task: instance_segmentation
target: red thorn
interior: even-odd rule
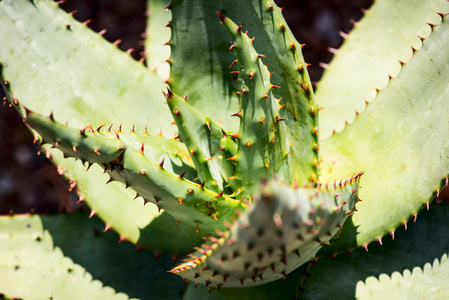
[[[216,12],[216,13],[220,19],[221,22],[224,22],[226,19],[226,17],[219,12]]]
[[[183,179],[186,172],[185,170],[183,173],[177,176],[179,179]]]
[[[367,253],[368,251],[368,246],[369,245],[365,244],[363,246],[366,251]]]
[[[327,51],[333,54],[337,54],[338,53],[338,49],[333,48],[330,47],[326,50],[329,50]]]
[[[122,132],[118,132],[114,130],[115,135],[115,139],[120,139],[119,134],[120,133]]]
[[[226,234],[220,230],[218,229],[215,230],[215,231],[220,237],[225,238],[226,236]]]
[[[138,151],[139,152],[143,154],[144,152],[144,142],[143,144],[142,142],[141,147]]]
[[[432,30],[436,25],[437,24],[433,24],[429,22],[425,22],[430,26],[431,26]]]
[[[111,225],[107,224],[106,225],[103,231],[104,232],[106,232],[111,229]]]
[[[55,120],[54,119],[53,112],[52,110],[49,116],[49,119],[54,122]]]
[[[223,137],[227,137],[228,136],[226,132],[222,129],[221,128],[223,135]]]
[[[174,95],[172,91],[168,88],[167,87],[167,91],[166,95],[164,92],[164,94],[166,97],[167,98],[171,100],[174,98]]]
[[[286,120],[284,119],[283,119],[278,116],[276,116],[276,121],[279,122]]]
[[[328,68],[328,64],[321,62],[318,63],[318,64],[321,68],[326,69]]]
[[[273,220],[275,224],[275,225],[278,229],[283,227],[283,222],[281,216],[278,214],[274,214],[273,216]]]
[[[165,158],[164,157],[160,163],[159,162],[159,167],[162,168],[163,168]]]
[[[346,39],[348,36],[348,34],[347,34],[342,31],[340,31],[339,34],[343,39]]]
[[[118,243],[120,244],[125,241],[128,239],[124,236],[122,235],[120,235]]]
[[[135,133],[135,126],[134,124],[130,133]]]

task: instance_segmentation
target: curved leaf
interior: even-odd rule
[[[360,196],[361,202],[357,204],[358,213],[352,218],[357,229],[357,245],[365,245],[392,232],[415,214],[438,193],[439,189],[445,184],[444,180],[449,170],[449,125],[447,121],[449,112],[449,87],[448,83],[449,69],[449,49],[445,43],[449,36],[449,22],[446,16],[443,21],[434,28],[432,34],[425,41],[422,47],[378,96],[375,101],[342,132],[322,141],[321,152],[323,160],[321,179],[336,178],[357,170],[365,172],[361,185]]]
[[[422,267],[426,264],[440,258],[449,251],[449,206],[446,202],[441,204],[433,204],[429,211],[420,212],[416,221],[410,220],[407,224],[407,229],[403,227],[397,230],[394,236],[394,240],[390,237],[385,237],[382,241],[382,245],[376,243],[368,247],[368,252],[362,248],[358,248],[349,253],[341,253],[332,258],[319,252],[315,264],[310,264],[303,281],[302,286],[303,292],[299,293],[299,299],[356,299],[365,299],[360,290],[367,278],[398,272],[402,273],[406,270],[411,270],[417,267]],[[446,290],[447,284],[435,280],[427,285],[427,291],[431,292],[436,289]],[[395,297],[391,295],[386,298],[401,299],[401,296]],[[385,299],[381,295],[375,294],[380,299]]]
[[[146,252],[137,255],[135,246],[129,244],[117,245],[117,237],[113,232],[102,233],[102,224],[97,220],[88,220],[86,212],[77,214],[42,217],[35,215],[0,216],[0,290],[6,297],[28,299],[129,299],[127,295],[115,291],[126,292],[132,297],[138,297],[142,299],[179,299],[179,293],[182,289],[182,280],[164,271],[173,263],[170,257],[164,257],[155,263],[153,254]],[[103,286],[105,283],[113,287]]]
[[[154,70],[159,77],[165,80],[169,78],[169,65],[167,61],[170,57],[170,47],[166,44],[170,39],[170,30],[167,26],[171,20],[171,11],[167,8],[171,2],[170,0],[147,0],[147,12],[148,16],[145,37],[145,57],[147,65],[150,70]]]
[[[0,62],[3,66],[2,76],[8,83],[9,92],[22,104],[35,111],[48,116],[53,111],[58,121],[62,123],[68,122],[71,126],[82,128],[89,125],[96,127],[106,124],[122,124],[127,127],[136,126],[136,131],[142,132],[146,125],[150,133],[155,134],[164,127],[164,133],[173,134],[170,124],[171,116],[164,104],[165,100],[161,91],[164,86],[155,74],[94,32],[59,8],[55,2],[46,0],[29,1],[25,0],[5,0],[0,2],[0,27],[9,29],[0,31],[1,40],[9,42],[0,48]]]
[[[295,269],[312,259],[320,248],[326,246],[328,242],[339,230],[348,214],[351,214],[358,199],[357,193],[360,174],[341,182],[329,188],[325,187],[320,189],[308,188],[295,188],[281,185],[277,182],[270,182],[264,183],[256,194],[253,203],[239,217],[226,232],[219,232],[219,238],[212,237],[182,264],[171,270],[186,279],[212,287],[247,287],[264,284],[285,277]]]
[[[366,106],[365,101],[371,102],[375,100],[376,90],[382,90],[388,83],[389,76],[396,76],[400,70],[400,65],[399,61],[408,62],[412,56],[413,50],[421,48],[421,42],[418,36],[423,37],[428,37],[432,29],[426,22],[435,24],[440,22],[437,12],[445,13],[449,12],[449,2],[442,0],[377,0],[367,12],[361,21],[357,23],[329,65],[318,85],[316,96],[318,104],[324,108],[320,113],[320,135],[324,138],[329,137],[333,131],[341,132],[344,128],[346,121],[352,124],[357,112],[363,112]]]
[[[393,273],[391,277],[385,274],[380,275],[378,279],[371,277],[367,278],[365,284],[359,284],[357,287],[357,299],[377,299],[386,297],[390,297],[396,299],[447,299],[449,296],[449,289],[446,284],[449,279],[449,268],[448,255],[445,253],[439,262],[436,258],[433,264],[427,263],[423,268],[415,267],[412,271],[406,270],[401,274],[397,272]]]
[[[293,179],[301,184],[316,172],[315,156],[312,150],[317,148],[317,137],[314,129],[318,129],[316,116],[317,108],[311,88],[311,84],[302,54],[301,46],[295,39],[284,19],[280,10],[273,1],[239,1],[233,0],[221,1],[188,0],[184,1],[173,1],[172,6],[173,19],[171,24],[172,38],[170,43],[172,52],[171,63],[170,87],[175,94],[182,95],[188,94],[189,103],[216,122],[222,121],[223,128],[227,131],[238,132],[239,119],[228,117],[239,111],[238,85],[230,72],[237,69],[233,65],[236,58],[230,47],[230,40],[215,13],[221,12],[243,28],[251,37],[255,37],[253,44],[258,53],[265,56],[262,61],[269,66],[269,71],[273,73],[271,83],[282,88],[273,90],[274,98],[280,99],[280,104],[285,106],[280,112],[280,118],[285,120],[285,130],[288,141],[294,143],[291,152],[292,165],[299,167],[293,169]]]

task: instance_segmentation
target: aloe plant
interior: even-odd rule
[[[437,204],[416,220],[419,211],[440,195],[440,191],[448,182],[449,151],[448,94],[449,51],[445,45],[449,29],[446,15],[449,10],[447,1],[378,0],[365,14],[333,58],[314,93],[302,51],[274,1],[150,1],[146,45],[146,63],[136,61],[50,1],[1,0],[0,5],[0,56],[2,84],[7,96],[4,100],[17,110],[46,154],[73,185],[92,212],[51,216],[19,215],[1,217],[0,293],[4,298],[193,299],[383,298],[385,293],[403,296],[412,289],[414,297],[448,296],[442,276],[446,274],[448,245],[444,239],[446,204]],[[421,252],[411,245],[424,245],[429,249]]]

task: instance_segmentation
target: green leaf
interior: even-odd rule
[[[363,112],[366,108],[365,100],[369,102],[375,101],[376,90],[382,90],[388,85],[389,75],[396,76],[401,68],[400,61],[408,62],[413,54],[413,49],[421,48],[421,42],[418,36],[428,37],[431,31],[430,27],[426,22],[435,24],[440,22],[439,16],[434,12],[449,13],[449,2],[442,0],[377,0],[366,13],[362,20],[357,23],[329,65],[318,85],[316,96],[318,104],[324,108],[320,113],[320,135],[324,138],[329,137],[333,131],[339,132],[343,130],[346,121],[352,124],[357,112]]]
[[[228,220],[235,215],[234,209],[242,208],[241,203],[228,197],[209,190],[198,184],[184,178],[184,174],[178,175],[163,169],[164,162],[157,164],[149,160],[141,148],[137,151],[120,140],[120,133],[107,131],[103,133],[99,130],[76,130],[57,122],[52,118],[45,117],[27,110],[26,122],[42,136],[43,142],[52,144],[52,146],[60,150],[67,156],[77,158],[83,161],[90,160],[97,163],[110,175],[111,179],[121,182],[135,190],[138,195],[161,208],[178,220],[191,226],[211,232],[216,228],[223,228],[222,221]],[[164,148],[159,152],[163,152]]]
[[[274,97],[273,90],[277,87],[272,85],[270,79],[270,73],[262,61],[263,55],[259,54],[253,46],[253,42],[248,36],[247,32],[243,32],[243,28],[218,12],[221,22],[229,34],[232,44],[231,48],[235,51],[237,57],[238,73],[237,81],[239,86],[240,104],[240,110],[233,116],[238,116],[240,120],[239,132],[236,138],[238,142],[238,150],[234,159],[236,167],[235,177],[232,181],[236,189],[240,189],[242,196],[251,195],[262,177],[269,177],[275,173],[281,181],[291,184],[292,176],[287,168],[289,151],[286,145],[289,141],[285,138],[285,128],[279,115],[280,105]]]
[[[189,103],[216,122],[222,121],[223,128],[227,131],[238,132],[239,119],[228,117],[239,111],[239,97],[235,92],[240,91],[230,72],[235,71],[236,66],[230,67],[236,57],[229,49],[230,40],[215,14],[221,12],[243,28],[251,37],[255,37],[254,46],[258,53],[265,55],[263,62],[269,65],[269,71],[274,73],[271,79],[272,84],[282,87],[274,92],[274,98],[282,98],[281,105],[286,105],[280,112],[280,118],[285,119],[287,140],[295,143],[290,152],[293,167],[293,179],[302,184],[316,177],[317,160],[313,149],[317,149],[318,145],[316,132],[318,128],[316,117],[317,108],[314,99],[310,81],[301,51],[301,45],[295,40],[282,15],[280,10],[273,1],[238,1],[234,0],[224,1],[187,0],[172,2],[173,19],[171,25],[172,32],[171,49],[171,73],[169,83],[173,93],[180,95],[188,95]]]
[[[107,124],[121,124],[129,131],[134,124],[136,132],[143,132],[147,125],[149,133],[156,134],[163,125],[163,134],[174,134],[170,113],[164,104],[161,80],[153,73],[111,44],[63,11],[52,1],[5,0],[0,2],[0,27],[8,30],[0,30],[0,40],[9,42],[0,48],[1,83],[10,98],[10,102],[21,105],[45,115],[53,113],[57,121],[81,129],[87,126],[96,127]],[[182,223],[176,228],[176,220],[166,215],[159,216],[157,206],[143,205],[142,198],[132,201],[136,193],[125,189],[125,185],[118,183],[105,184],[109,178],[99,167],[94,166],[86,173],[86,167],[72,159],[63,159],[62,154],[55,150],[51,150],[51,156],[58,168],[75,186],[82,199],[89,205],[93,212],[102,218],[108,226],[118,231],[122,238],[137,243],[142,247],[174,254],[187,254],[201,239],[201,234],[197,236],[194,229]],[[177,158],[174,165],[178,165],[187,171],[186,177],[190,178],[188,169]],[[178,243],[174,243],[175,239],[164,239],[164,234],[183,239]],[[128,144],[135,144],[136,140],[129,137]],[[141,112],[154,112],[152,118]]]
[[[449,35],[449,23],[446,17],[433,31],[422,47],[402,69],[400,73],[390,81],[388,85],[356,120],[339,133],[321,143],[321,152],[323,159],[321,179],[325,181],[343,176],[356,170],[365,172],[361,185],[360,196],[361,202],[357,204],[357,211],[352,220],[357,228],[357,245],[366,245],[392,232],[420,210],[426,203],[430,202],[442,187],[449,170],[449,125],[446,118],[449,113],[449,87],[448,83],[449,65],[449,48],[444,44]]]
[[[373,299],[386,298],[390,297],[394,299],[447,299],[449,296],[449,290],[446,283],[449,279],[449,268],[448,255],[444,254],[439,262],[437,258],[433,263],[427,263],[423,268],[415,267],[412,271],[406,270],[401,274],[397,272],[393,273],[391,277],[385,274],[380,275],[379,279],[371,277],[367,278],[365,284],[359,284],[357,288],[357,299]]]
[[[220,124],[212,121],[188,103],[186,98],[182,98],[168,90],[167,97],[167,102],[174,119],[178,128],[178,134],[190,154],[198,173],[198,179],[205,183],[205,187],[211,190],[219,192],[223,191],[226,184],[226,179],[232,176],[233,172],[229,173],[230,170],[234,171],[233,163],[227,159],[231,158],[226,153],[225,149],[221,148],[221,140],[226,134]],[[229,140],[233,145],[228,145],[231,149],[238,147],[235,142]]]
[[[203,284],[207,287],[247,287],[264,284],[285,277],[297,268],[312,259],[321,247],[327,246],[328,242],[340,229],[347,216],[352,213],[358,199],[357,193],[360,174],[352,178],[349,178],[331,187],[325,187],[321,189],[307,188],[297,188],[281,185],[277,182],[269,182],[262,184],[261,188],[256,192],[254,201],[225,232],[219,232],[219,238],[212,237],[204,244],[188,259],[172,271],[193,282]]]
[[[170,257],[162,257],[156,262],[153,255],[148,252],[137,254],[135,246],[128,243],[117,245],[118,236],[112,232],[102,233],[103,224],[97,219],[89,220],[86,212],[69,215],[47,216],[28,215],[6,216],[0,218],[0,290],[6,297],[28,299],[130,299],[127,297],[138,297],[142,299],[180,299],[179,294],[182,290],[182,279],[165,272],[174,263]]]
[[[177,224],[176,219],[166,213],[160,213],[157,207],[151,204],[147,205],[141,197],[134,199],[136,194],[132,189],[125,189],[125,185],[116,181],[106,184],[110,178],[99,165],[92,165],[86,172],[86,166],[72,158],[63,159],[63,153],[56,149],[44,148],[51,154],[52,158],[58,169],[71,183],[76,184],[76,190],[81,199],[89,204],[92,214],[98,216],[105,222],[107,227],[117,232],[122,240],[129,241],[144,249],[148,249],[156,252],[177,255],[184,255],[192,252],[194,247],[200,245],[205,234],[201,230],[198,234],[195,228],[184,223]]]
[[[0,2],[0,27],[4,29],[0,31],[0,39],[8,42],[0,50],[0,62],[3,66],[2,77],[9,82],[8,88],[10,93],[22,104],[31,110],[48,116],[52,111],[60,123],[68,122],[71,127],[82,128],[91,124],[94,128],[106,124],[123,124],[127,129],[136,124],[136,131],[142,132],[147,125],[149,133],[156,134],[160,128],[164,128],[164,134],[173,134],[170,113],[164,104],[165,100],[161,91],[164,86],[155,74],[94,32],[59,8],[55,2],[47,0],[28,1],[24,0],[5,0]],[[151,119],[144,112],[151,112]]]
[[[145,37],[145,57],[148,68],[155,71],[158,76],[165,80],[169,78],[169,65],[167,61],[170,57],[170,46],[165,44],[170,41],[170,30],[168,26],[171,19],[171,11],[167,8],[171,2],[170,0],[147,0],[147,12],[148,16]]]
[[[395,232],[394,240],[390,237],[384,237],[381,244],[373,244],[368,247],[368,252],[362,248],[358,248],[349,253],[341,253],[333,258],[318,252],[316,264],[310,264],[307,271],[308,276],[304,278],[302,286],[303,291],[299,295],[299,299],[356,299],[364,299],[362,291],[365,282],[371,281],[373,276],[382,278],[397,273],[407,273],[417,267],[421,268],[428,263],[433,263],[435,259],[439,259],[449,251],[449,206],[447,203],[433,204],[429,211],[425,210],[419,213],[416,221],[410,220],[407,224],[407,230],[404,226]],[[429,282],[430,277],[426,276],[422,280],[427,282],[426,291],[431,292],[440,289],[440,291],[447,290],[447,281],[440,281],[436,278]],[[402,299],[400,295],[389,294],[387,298],[396,299]],[[386,299],[380,294],[375,292],[376,299]],[[411,299],[412,293],[403,299]],[[393,293],[393,288],[387,291]]]

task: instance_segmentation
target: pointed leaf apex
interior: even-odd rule
[[[224,22],[226,19],[226,17],[224,15],[217,11],[216,13],[220,19],[222,21],[220,22]]]
[[[174,98],[174,94],[173,93],[168,87],[167,89],[167,93],[164,93],[164,96],[168,99],[172,100]]]

